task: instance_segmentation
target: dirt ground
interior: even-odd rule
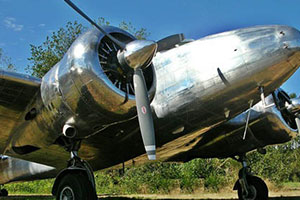
[[[191,200],[237,200],[237,195],[234,193],[216,193],[214,194],[210,193],[208,194],[204,194],[182,195],[103,195],[99,196],[99,200],[101,199],[110,200],[129,200],[152,199],[177,200],[181,199],[186,200],[190,199]],[[270,200],[300,200],[300,192],[296,192],[289,191],[291,192],[275,192],[277,193],[270,192]],[[0,197],[1,200],[53,200],[56,198],[49,196],[51,195],[32,195],[34,196],[28,195],[12,195],[14,196],[4,197]]]
[[[100,199],[152,199],[177,200],[181,199],[186,200],[234,200],[238,199],[236,193],[234,192],[223,193],[224,192],[220,193],[210,193],[192,194],[166,195],[115,195],[99,196]],[[279,199],[286,200],[300,200],[300,190],[296,190],[294,191],[290,191],[270,192],[269,194],[270,200],[281,200]]]
[[[193,194],[159,195],[156,194],[152,195],[101,195],[100,194],[99,199],[111,200],[142,200],[148,199],[171,200],[181,200],[179,199],[186,200],[237,200],[237,194],[234,192],[221,192],[217,193],[205,193]],[[270,198],[268,199],[273,200],[300,200],[300,190],[292,190],[290,191],[286,191],[270,192],[269,194]],[[0,200],[14,200],[12,199],[19,200],[53,200],[56,198],[49,196],[51,195],[12,195],[8,197],[0,197]]]

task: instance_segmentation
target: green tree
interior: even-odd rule
[[[32,74],[33,76],[42,77],[58,62],[62,59],[63,56],[71,45],[72,43],[85,29],[82,25],[76,21],[74,22],[68,22],[65,27],[61,27],[57,32],[53,32],[51,36],[47,36],[45,41],[40,45],[36,46],[31,44],[31,57],[27,59],[29,60],[31,64],[27,66],[26,71]]]
[[[289,94],[290,98],[296,98],[297,97],[296,93],[291,93]]]
[[[132,24],[131,22],[127,22],[123,21],[119,24],[119,28],[120,28],[128,32],[133,35],[138,39],[140,40],[145,39],[150,35],[145,28],[141,28],[137,30]],[[106,18],[101,17],[97,19],[97,24],[102,25],[109,26],[110,24],[110,22],[105,19]]]
[[[4,53],[2,48],[0,48],[0,68],[3,69],[7,70],[14,71],[16,70],[14,65],[12,64],[11,59],[11,58],[6,56]]]
[[[67,22],[66,26],[61,28],[57,31],[53,32],[51,36],[47,36],[45,41],[40,45],[30,45],[31,49],[31,57],[27,59],[31,62],[26,69],[27,72],[32,74],[32,75],[40,78],[44,76],[56,63],[60,61],[68,49],[77,37],[88,28],[86,27],[76,21],[74,22]],[[144,39],[150,34],[143,28],[137,30],[131,23],[121,22],[119,26],[121,28],[135,36],[138,39]],[[103,18],[99,18],[97,21],[98,24],[103,25],[110,25],[110,22],[109,22]]]

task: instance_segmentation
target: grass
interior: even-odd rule
[[[293,190],[294,189],[300,189],[300,182],[284,182],[286,183],[282,183],[282,185],[284,188]]]
[[[234,184],[238,177],[238,172],[241,166],[235,161],[231,159],[195,159],[186,163],[172,163],[152,162],[139,166],[131,167],[125,169],[125,173],[120,173],[119,169],[111,169],[95,172],[95,179],[98,194],[116,194],[120,195],[141,194],[188,194],[216,192],[231,192]],[[254,174],[266,180],[270,181],[270,187],[273,191],[284,190],[288,191],[294,189],[300,188],[300,160],[298,156],[300,153],[300,149],[290,151],[290,148],[285,147],[281,149],[269,147],[267,155],[263,156],[254,152],[250,153],[248,157],[252,167]],[[43,180],[20,183],[15,183],[4,185],[10,194],[50,194],[54,179]]]
[[[48,179],[44,180],[41,180],[25,182],[19,182],[5,185],[5,187],[9,192],[9,194],[51,194],[52,186],[54,182],[54,179]]]
[[[127,168],[126,169],[124,174],[120,173],[120,170],[109,170],[99,171],[95,173],[96,186],[98,194],[168,194],[176,192],[177,193],[189,194],[201,190],[211,192],[215,192],[229,185],[233,185],[237,172],[234,176],[235,170],[227,170],[224,164],[224,160],[212,159],[197,159],[190,162],[182,164],[180,163],[168,163],[154,162],[135,167]],[[54,180],[55,179],[49,179],[47,180],[42,180],[25,182],[13,183],[5,185],[10,194],[50,194]]]

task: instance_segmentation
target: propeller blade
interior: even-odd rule
[[[297,116],[295,119],[298,131],[298,134],[300,134],[300,116]]]
[[[135,92],[136,104],[138,116],[139,124],[145,149],[149,160],[155,160],[156,158],[156,154],[155,135],[153,121],[152,114],[148,97],[146,84],[145,81],[142,70],[140,68],[136,68],[134,74],[133,79]]]
[[[98,29],[112,41],[116,44],[122,49],[124,49],[126,45],[122,42],[118,40],[112,36],[104,30],[98,25],[82,11],[72,2],[69,0],[63,0],[78,13],[93,25]]]

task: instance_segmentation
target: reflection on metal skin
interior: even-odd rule
[[[0,159],[0,184],[3,184],[15,181],[24,180],[31,180],[42,179],[51,177],[55,176],[56,172],[55,173],[55,168],[48,166],[43,165],[36,163],[10,157],[5,157],[5,159]]]
[[[60,123],[62,128],[65,119],[73,117],[76,124],[81,124],[78,127],[78,137],[84,137],[91,134],[115,122],[128,119],[136,115],[134,96],[128,94],[128,101],[124,103],[126,94],[114,85],[104,72],[101,66],[98,56],[98,50],[100,42],[103,38],[103,34],[96,29],[92,29],[81,36],[74,42],[62,60],[57,64],[43,77],[41,87],[41,95],[44,106],[53,103],[58,113],[48,111],[42,115],[50,115],[55,121],[63,115],[63,119]],[[134,39],[134,37],[119,29],[112,27],[105,27],[105,30],[117,38],[126,42]],[[151,48],[151,44],[142,42],[146,49]],[[106,50],[110,51],[113,45]],[[54,127],[48,127],[52,129]]]
[[[263,85],[266,97],[288,79],[298,68],[300,64],[300,33],[296,29],[286,26],[260,26],[226,32],[210,36],[178,46],[172,49],[157,53],[153,59],[154,82],[149,92],[154,97],[151,103],[158,149],[164,145],[176,140],[177,144],[181,144],[184,137],[194,131],[203,131],[234,118],[230,123],[237,123],[241,113],[249,108],[249,101],[253,100],[253,104],[259,103],[260,99],[258,88]],[[6,153],[35,161],[41,160],[44,164],[64,168],[64,161],[70,157],[65,151],[56,144],[61,144],[57,141],[61,135],[62,129],[69,119],[73,119],[77,129],[79,138],[84,138],[80,151],[82,159],[90,161],[94,170],[112,166],[145,153],[141,140],[135,106],[134,95],[128,94],[128,101],[124,104],[125,92],[119,89],[109,78],[101,66],[101,61],[98,56],[99,43],[105,39],[98,30],[92,29],[80,36],[73,44],[62,60],[50,70],[42,80],[40,91],[35,98],[24,106],[28,111],[35,107],[38,113],[34,119],[19,123],[17,129],[13,129],[14,124],[10,124],[9,129],[13,134],[6,132],[6,141],[9,137],[6,148]],[[205,146],[207,151],[200,150],[194,155],[210,157],[217,149],[227,154],[236,152],[236,147],[244,150],[261,146],[269,142],[285,142],[292,136],[285,134],[289,131],[292,135],[295,130],[288,130],[278,112],[274,110],[263,115],[259,112],[251,111],[250,125],[254,128],[255,122],[254,118],[257,114],[264,127],[255,130],[255,140],[244,147],[242,141],[235,147],[236,136],[231,142],[226,140],[226,133],[220,131],[222,137],[216,137],[218,141],[222,142],[215,146],[215,132],[207,132],[205,137],[200,146]],[[124,31],[111,27],[106,27],[105,30],[124,42],[130,43],[134,38]],[[22,156],[13,151],[12,147],[25,150],[29,145],[31,150],[40,149]],[[264,134],[266,130],[274,130],[276,134]],[[243,133],[244,127],[240,124],[234,127],[239,127]],[[50,155],[44,158],[42,154],[46,152]],[[110,51],[111,46],[102,51]],[[104,52],[101,56],[108,55]],[[15,118],[21,117],[20,113]]]
[[[291,99],[291,104],[288,105],[287,108],[289,111],[295,114],[300,114],[300,98],[293,98],[295,99]]]
[[[149,66],[155,53],[157,48],[157,44],[156,43],[152,41],[142,40],[135,40],[126,45],[126,49],[122,50],[124,51],[117,55],[120,62],[120,63],[124,63],[134,69],[141,67],[145,68]]]
[[[260,100],[258,87],[263,85],[266,96],[276,89],[296,71],[300,64],[300,35],[299,31],[293,28],[285,26],[259,26],[257,27],[236,30],[209,36],[156,55],[153,61],[157,77],[157,84],[155,96],[152,105],[158,118],[164,118],[172,116],[183,119],[188,118],[190,123],[195,123],[201,126],[209,126],[226,119],[226,114],[230,113],[228,117],[231,118],[245,110],[249,107],[249,100],[254,100],[254,104]]]
[[[268,145],[283,143],[288,141],[297,136],[297,129],[292,128],[289,123],[291,122],[285,120],[280,111],[275,105],[270,107],[266,108],[261,101],[251,108],[251,113],[249,121],[249,126],[244,140],[243,137],[247,118],[249,110],[246,111],[225,123],[204,133],[198,143],[194,146],[192,150],[176,156],[169,160],[184,160],[188,157],[188,160],[199,157],[207,158],[208,157],[230,157],[243,154],[252,150],[264,147]],[[277,95],[277,91],[274,95],[270,95],[265,99],[267,104],[270,105],[275,102],[274,97],[278,102]]]

